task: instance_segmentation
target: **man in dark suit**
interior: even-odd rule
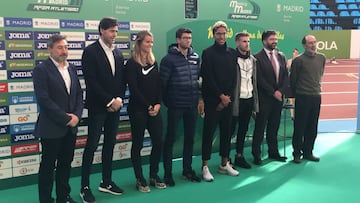
[[[283,96],[285,91],[288,86],[288,73],[286,67],[286,60],[284,55],[276,49],[277,45],[277,36],[274,30],[263,31],[262,37],[263,49],[258,52],[255,56],[258,62],[257,66],[259,106],[259,112],[256,117],[252,146],[252,152],[254,159],[254,164],[261,165],[261,144],[263,140],[265,127],[266,127],[266,139],[268,146],[268,155],[270,159],[273,159],[278,161],[285,162],[287,158],[279,154],[277,137],[280,121],[283,102]]]
[[[53,179],[54,169],[56,172],[56,203],[75,203],[70,196],[70,186],[68,182],[70,177],[71,163],[73,159],[77,128],[83,109],[83,100],[81,87],[77,77],[75,67],[67,63],[68,47],[65,36],[59,35],[52,35],[49,39],[47,45],[50,56],[49,58],[34,68],[33,75],[33,80],[35,92],[40,111],[36,125],[34,135],[41,138],[42,150],[42,157],[39,170],[38,181],[39,199],[41,203],[52,203],[54,200],[51,196],[53,184]]]
[[[116,140],[116,134],[119,122],[120,113],[120,109],[123,105],[122,100],[124,96],[126,85],[124,75],[124,61],[122,53],[118,49],[114,48],[114,44],[118,31],[118,21],[114,18],[103,18],[99,24],[99,32],[100,36],[98,40],[84,49],[82,57],[82,64],[86,87],[86,99],[85,106],[88,110],[88,119],[89,133],[82,161],[82,168],[81,189],[80,194],[84,202],[95,202],[95,198],[90,189],[90,183],[89,178],[94,155],[103,129],[104,131],[104,142],[102,148],[102,180],[98,189],[103,192],[107,192],[116,195],[121,195],[124,191],[116,185],[112,180],[112,167],[113,151]]]

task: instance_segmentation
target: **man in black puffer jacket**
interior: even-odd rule
[[[160,66],[160,75],[162,82],[163,96],[164,104],[168,107],[167,116],[167,133],[165,137],[163,157],[164,169],[164,182],[169,186],[174,186],[175,184],[172,174],[172,164],[173,146],[176,139],[176,134],[178,123],[182,117],[184,124],[183,168],[183,178],[193,182],[200,182],[200,178],[195,173],[191,166],[192,162],[193,148],[197,115],[197,107],[199,99],[199,85],[198,81],[199,71],[199,56],[193,50],[191,46],[192,38],[192,30],[185,28],[179,28],[176,32],[176,43],[169,46],[168,54],[162,59]]]

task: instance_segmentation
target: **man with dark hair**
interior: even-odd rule
[[[321,82],[326,61],[326,57],[322,54],[317,52],[316,44],[317,44],[316,38],[312,35],[306,35],[302,40],[302,44],[305,49],[304,53],[294,59],[291,66],[290,82],[292,90],[295,95],[295,110],[294,129],[292,142],[293,148],[293,161],[296,163],[301,163],[301,155],[305,159],[312,161],[319,162],[320,158],[313,155],[313,150],[315,141],[317,134],[318,121],[321,103]]]
[[[257,78],[259,101],[259,112],[256,117],[255,125],[254,129],[252,147],[252,154],[254,158],[254,164],[258,165],[262,165],[261,156],[261,144],[263,140],[265,127],[266,127],[266,139],[268,147],[268,157],[278,161],[285,162],[287,158],[279,154],[278,145],[278,140],[277,140],[283,102],[283,96],[288,86],[288,72],[286,66],[286,60],[284,55],[277,50],[277,35],[275,31],[271,30],[263,31],[262,37],[263,49],[254,55],[257,60]]]
[[[213,26],[214,44],[203,51],[202,56],[201,73],[202,81],[202,94],[204,101],[204,109],[205,115],[204,120],[202,146],[202,173],[204,181],[213,181],[214,179],[208,167],[208,162],[211,157],[214,133],[218,124],[220,128],[220,145],[219,154],[221,157],[221,163],[218,168],[218,173],[227,174],[231,176],[236,176],[240,173],[232,167],[229,161],[230,145],[231,133],[230,131],[232,115],[232,103],[234,91],[236,83],[236,61],[233,54],[234,50],[228,47],[226,43],[227,27],[226,23],[222,21],[218,21]]]
[[[51,196],[53,185],[53,177],[55,173],[57,203],[76,203],[70,196],[70,187],[69,183],[71,164],[73,159],[77,129],[77,126],[81,117],[83,109],[83,100],[81,87],[77,76],[75,67],[67,62],[68,52],[68,44],[65,36],[59,35],[52,35],[48,40],[47,47],[50,54],[49,58],[34,68],[33,77],[34,88],[37,100],[40,110],[34,133],[35,137],[40,137],[42,148],[42,155],[38,177],[39,203],[51,203],[55,200]]]
[[[199,70],[199,56],[193,50],[191,46],[192,38],[192,30],[185,28],[179,28],[176,32],[176,43],[169,46],[168,53],[161,61],[160,68],[160,75],[162,82],[163,96],[164,104],[168,107],[167,114],[167,133],[165,137],[163,154],[164,172],[164,181],[169,186],[174,186],[175,184],[172,174],[172,164],[173,146],[176,139],[176,133],[179,122],[181,118],[183,119],[184,129],[183,158],[183,178],[190,181],[196,182],[200,182],[200,179],[192,168],[192,161],[194,140],[197,117],[197,108],[199,97],[199,86],[198,82]]]
[[[98,40],[84,49],[82,57],[82,63],[86,88],[86,99],[85,106],[88,110],[88,120],[89,132],[86,145],[83,156],[82,165],[81,190],[80,194],[84,202],[95,202],[95,198],[91,192],[89,179],[94,155],[103,129],[104,138],[104,142],[102,146],[102,180],[98,189],[102,192],[107,192],[116,195],[121,195],[124,191],[116,185],[112,180],[112,169],[113,149],[116,142],[116,134],[119,122],[120,113],[120,109],[123,105],[122,100],[124,96],[126,87],[125,78],[124,59],[121,51],[113,47],[118,31],[118,21],[114,18],[103,18],[99,24],[99,32],[100,36]]]
[[[233,111],[232,130],[232,134],[234,133],[237,122],[238,124],[238,128],[236,142],[236,151],[235,160],[234,164],[243,168],[249,169],[252,166],[246,162],[243,151],[244,147],[245,137],[248,130],[249,121],[252,114],[258,112],[259,107],[258,98],[257,87],[257,83],[256,60],[254,56],[250,54],[250,41],[249,34],[244,32],[240,32],[235,35],[235,40],[237,47],[235,53],[237,64],[237,83],[234,96],[233,103]]]

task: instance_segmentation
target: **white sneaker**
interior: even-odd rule
[[[215,179],[214,178],[210,172],[208,166],[203,166],[202,171],[202,175],[204,180],[208,182],[211,182]]]
[[[228,161],[225,166],[219,165],[219,167],[218,172],[222,174],[227,174],[231,176],[238,176],[239,174],[239,172],[232,167]]]

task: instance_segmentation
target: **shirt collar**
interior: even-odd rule
[[[101,38],[100,36],[99,41],[99,42],[101,46],[104,50],[105,51],[113,51],[115,47],[114,46],[113,44],[111,48],[110,48],[107,46]]]

